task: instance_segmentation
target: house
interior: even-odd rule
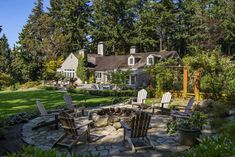
[[[79,84],[81,81],[76,75],[76,71],[78,63],[78,56],[81,55],[84,57],[87,62],[87,67],[94,72],[95,80],[96,83],[109,83],[108,76],[109,74],[118,70],[122,70],[125,71],[129,70],[130,74],[126,81],[127,85],[133,88],[138,88],[147,86],[149,83],[149,77],[145,67],[153,65],[157,63],[170,57],[178,58],[180,60],[179,64],[182,63],[180,58],[177,52],[175,51],[152,52],[142,53],[138,53],[136,46],[131,46],[129,55],[113,55],[109,56],[105,55],[104,46],[104,42],[99,42],[98,47],[97,54],[87,54],[85,49],[80,50],[79,53],[75,54],[71,53],[66,59],[58,71],[64,73],[65,77],[72,78],[77,78]]]

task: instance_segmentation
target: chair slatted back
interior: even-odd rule
[[[184,112],[186,113],[190,113],[190,110],[192,110],[192,105],[193,107],[195,97],[193,97],[195,96],[191,97],[186,107]]]
[[[73,109],[74,111],[74,107],[71,96],[70,96],[66,94],[64,94],[63,99],[64,97],[64,101],[68,109],[72,111]]]
[[[151,117],[148,113],[142,111],[138,111],[140,112],[137,112],[135,116],[132,118],[131,125],[131,138],[133,138],[146,137],[147,135],[148,128],[150,123]]]
[[[38,100],[37,99],[36,104],[40,113],[42,117],[45,121],[48,120],[49,116],[48,118],[48,114],[43,104]]]
[[[161,103],[168,104],[170,103],[172,95],[170,92],[167,92],[163,94],[161,101]]]
[[[141,89],[143,90],[138,91],[137,102],[140,103],[145,103],[145,100],[147,96],[147,91],[145,89]]]
[[[59,112],[58,119],[58,120],[61,125],[61,126],[64,130],[64,131],[67,135],[71,135],[78,136],[78,133],[76,127],[74,118],[69,115],[69,114],[65,112],[61,112],[60,114]]]

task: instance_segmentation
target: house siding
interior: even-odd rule
[[[96,83],[108,83],[108,77],[109,71],[95,71],[95,77]]]
[[[136,88],[143,88],[147,87],[147,86],[149,83],[149,74],[145,71],[140,71],[140,72],[136,74]]]
[[[66,76],[68,78],[70,76],[75,76],[73,77],[78,79],[77,80],[76,82],[78,83],[82,83],[82,81],[78,78],[76,74],[77,74],[78,59],[77,58],[72,52],[65,60],[60,69],[62,73],[63,72]],[[69,73],[68,69],[74,69],[74,75],[70,74],[72,75],[68,75]],[[73,73],[71,70],[70,73]]]

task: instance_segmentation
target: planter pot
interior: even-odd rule
[[[198,144],[198,142],[197,138],[199,138],[201,134],[201,131],[198,129],[191,130],[187,129],[178,128],[177,130],[178,130],[179,139],[181,144],[183,145],[192,146],[196,144]]]

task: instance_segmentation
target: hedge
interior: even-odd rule
[[[120,97],[124,97],[128,96],[133,97],[137,96],[137,92],[139,91],[133,90],[87,90],[81,89],[77,89],[74,91],[68,90],[68,92],[75,92],[81,94],[85,94],[99,96],[111,96]]]

